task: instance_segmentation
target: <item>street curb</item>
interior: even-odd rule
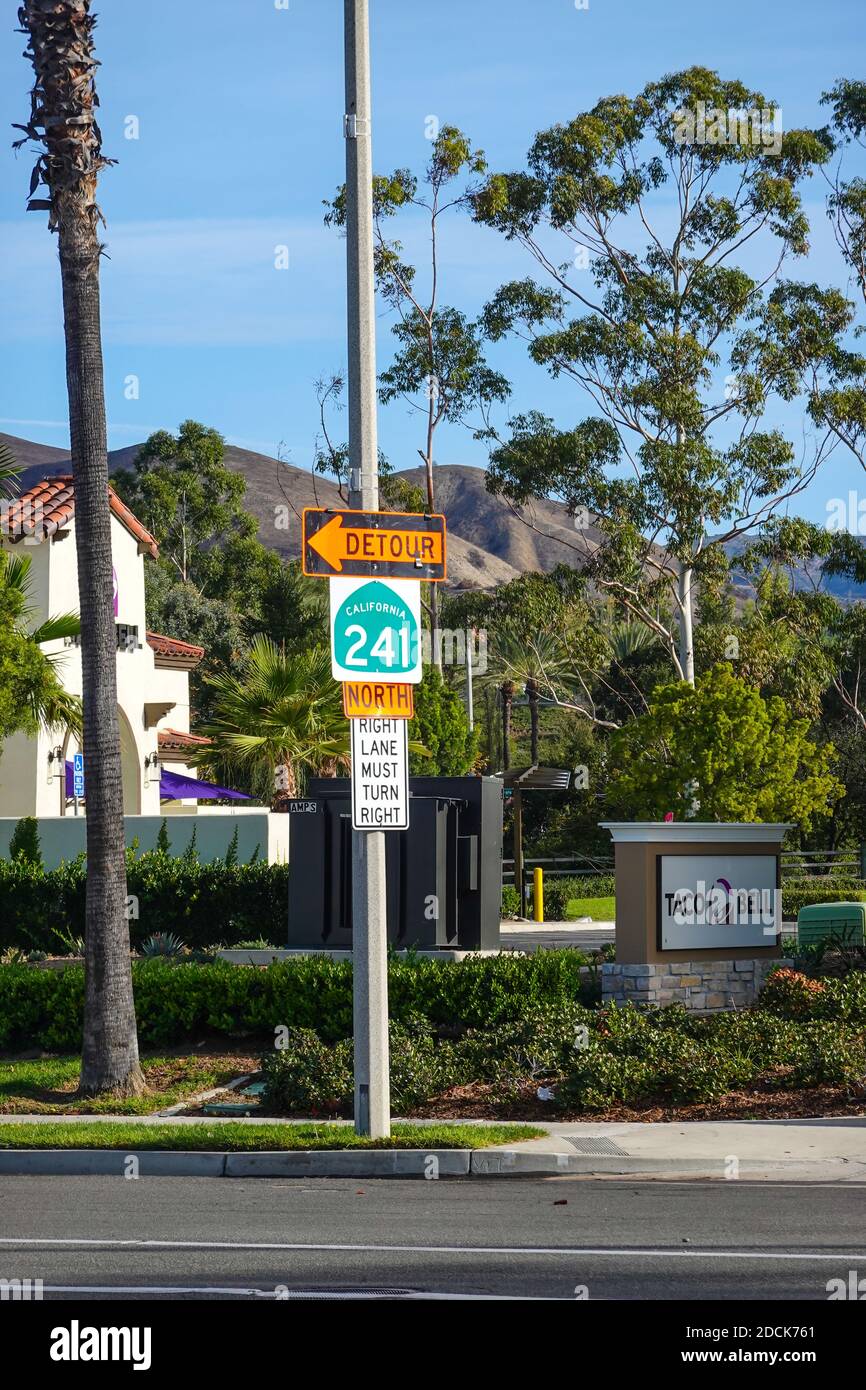
[[[332,1178],[492,1178],[567,1175],[604,1178],[729,1179],[723,1160],[660,1158],[602,1159],[552,1151],[531,1152],[503,1149],[458,1150],[433,1148],[408,1150],[309,1150],[247,1152],[128,1150],[0,1150],[0,1176],[130,1176],[130,1159],[136,1159],[136,1176],[268,1178],[285,1177]],[[750,1159],[740,1162],[739,1179],[790,1180],[825,1182],[866,1181],[866,1162]]]

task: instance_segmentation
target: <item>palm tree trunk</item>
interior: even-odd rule
[[[42,142],[47,150],[36,167],[49,191],[50,227],[58,232],[62,283],[80,612],[84,742],[86,761],[86,837],[87,863],[84,1033],[80,1089],[86,1095],[107,1091],[131,1095],[145,1088],[139,1060],[130,963],[120,742],[118,718],[106,429],[100,325],[98,211],[95,199],[98,170],[105,164],[100,152],[101,138],[95,119],[94,58],[89,0],[27,0],[20,11],[36,76],[29,136]]]
[[[512,702],[514,691],[514,684],[510,680],[502,683],[501,689],[502,705],[503,770],[508,771],[510,767],[510,751]]]
[[[539,691],[537,681],[530,679],[526,681],[526,692],[529,706],[531,747],[530,761],[532,765],[538,765],[539,759]]]

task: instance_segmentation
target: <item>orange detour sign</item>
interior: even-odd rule
[[[384,578],[438,581],[446,579],[446,534],[445,519],[442,515],[344,510],[334,511],[306,508],[303,513],[302,569],[307,576],[328,578],[338,575],[349,577],[379,576]]]
[[[414,713],[413,686],[409,684],[369,681],[342,682],[344,714],[350,719],[378,716],[411,719]]]

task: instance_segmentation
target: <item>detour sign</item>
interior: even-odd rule
[[[343,510],[335,512],[309,508],[303,511],[303,572],[308,576],[329,578],[333,576],[398,578],[431,581],[445,580],[446,575],[446,538],[445,517],[438,515]]]

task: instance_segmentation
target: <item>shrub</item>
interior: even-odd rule
[[[353,1044],[346,1040],[331,1046],[324,1044],[312,1029],[293,1029],[287,1034],[284,1047],[262,1056],[261,1064],[264,1082],[263,1101],[267,1106],[288,1113],[296,1112],[311,1115],[339,1113],[351,1107],[353,1096]]]
[[[260,968],[236,966],[220,960],[210,963],[154,958],[131,963],[140,1039],[144,1045],[165,1045],[213,1033],[229,1038],[273,1035],[278,1027],[313,1029],[326,1044],[351,1038],[353,1026],[352,962],[319,955],[291,959]],[[568,950],[471,958],[458,962],[412,957],[389,960],[390,1018],[407,1026],[420,1017],[439,1032],[456,1038],[472,1028],[494,1028],[518,1021],[540,1007],[571,1004],[581,994],[583,955]],[[0,1048],[39,1046],[49,1050],[78,1051],[81,1039],[84,968],[76,965],[57,971],[40,971],[21,965],[0,966]]]
[[[13,860],[22,860],[41,870],[43,865],[37,819],[28,816],[20,819],[17,823],[10,839],[9,848],[9,858]]]
[[[209,946],[218,938],[230,947],[237,941],[262,936],[270,946],[284,945],[287,935],[288,865],[260,863],[233,864],[222,861],[201,864],[194,850],[177,859],[157,850],[138,855],[130,851],[127,856],[128,893],[137,900],[138,916],[129,922],[132,945],[137,948],[147,937],[174,934],[193,948]],[[56,950],[58,937],[84,935],[86,872],[82,856],[47,872],[27,859],[0,860],[0,900],[4,904],[0,924],[0,949],[12,945],[25,949]]]
[[[825,987],[822,982],[790,968],[781,968],[771,972],[761,989],[759,997],[762,1007],[784,1018],[801,1019],[812,1017],[815,1013],[819,998]]]
[[[503,884],[502,888],[501,909],[501,917],[506,918],[517,917],[520,912],[520,903],[519,894],[517,888],[509,884]]]
[[[184,949],[184,944],[178,937],[171,933],[157,933],[146,939],[141,945],[141,954],[145,957],[176,957],[181,955]]]
[[[861,880],[849,877],[835,876],[802,878],[784,880],[782,886],[782,915],[785,920],[795,920],[801,908],[813,904],[844,901],[866,901],[866,893]]]

